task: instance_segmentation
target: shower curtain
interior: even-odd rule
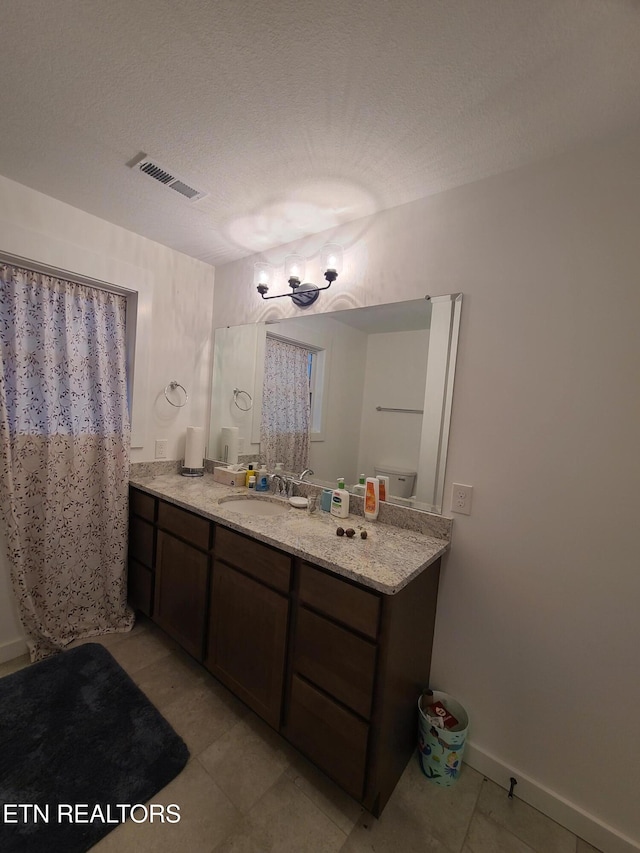
[[[309,350],[268,336],[266,340],[260,449],[269,470],[273,471],[276,462],[283,462],[286,471],[300,473],[308,467],[310,419]]]
[[[40,659],[80,638],[131,629],[135,617],[126,604],[126,569],[129,460],[129,427],[125,352],[125,299],[119,295],[12,266],[0,265],[0,512],[6,528],[13,587],[32,660]]]

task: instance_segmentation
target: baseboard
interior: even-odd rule
[[[511,777],[517,778],[516,796],[589,843],[605,853],[639,853],[640,844],[629,838],[515,768],[509,767],[494,756],[469,742],[465,745],[464,760],[471,767],[508,791]]]
[[[27,653],[28,649],[24,638],[20,638],[0,644],[0,663],[4,663]]]

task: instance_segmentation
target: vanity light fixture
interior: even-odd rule
[[[321,253],[321,265],[324,270],[324,277],[327,282],[325,286],[319,287],[310,283],[303,283],[305,272],[305,259],[300,255],[294,254],[288,255],[285,259],[285,276],[293,292],[267,296],[269,284],[273,277],[274,269],[269,263],[259,262],[254,265],[254,283],[263,299],[273,299],[288,296],[298,307],[305,308],[312,304],[317,300],[320,291],[328,289],[337,278],[341,270],[342,264],[342,246],[329,243],[324,246]]]

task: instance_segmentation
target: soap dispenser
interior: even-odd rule
[[[333,490],[331,501],[330,513],[336,517],[345,518],[349,515],[349,493],[344,487],[344,478],[338,478],[338,488]]]

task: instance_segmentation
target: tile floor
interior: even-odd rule
[[[396,853],[566,853],[597,853],[594,848],[520,800],[509,801],[505,791],[466,765],[454,788],[437,788],[422,775],[417,759],[411,760],[381,818],[377,821],[294,750],[148,620],[139,620],[131,633],[99,638],[187,743],[192,756],[184,771],[152,800],[156,803],[180,805],[181,821],[177,824],[123,823],[93,848],[96,853],[291,853]],[[0,677],[29,664],[27,657],[0,665]]]

